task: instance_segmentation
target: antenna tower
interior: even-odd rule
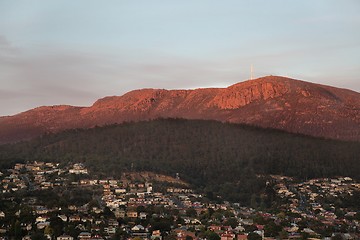
[[[251,64],[250,71],[250,79],[253,80],[253,64]]]

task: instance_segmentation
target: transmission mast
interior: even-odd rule
[[[251,64],[250,71],[250,79],[253,80],[253,64]]]

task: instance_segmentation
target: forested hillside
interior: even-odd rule
[[[46,135],[31,141],[10,145],[0,145],[0,164],[4,167],[16,161],[36,160],[65,162],[84,162],[93,172],[110,176],[119,174],[124,171],[146,170],[173,175],[179,173],[182,179],[208,192],[209,196],[219,194],[228,199],[248,203],[251,195],[264,189],[264,179],[255,175],[279,174],[303,178],[325,177],[342,175],[360,179],[360,143],[320,139],[287,133],[276,130],[263,129],[241,125],[199,120],[164,119],[158,120],[101,127],[85,130],[71,130],[57,134]]]

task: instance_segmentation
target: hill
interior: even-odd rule
[[[14,142],[33,138],[49,132],[59,132],[66,129],[79,128],[88,128],[129,121],[140,121],[161,118],[176,118],[214,120],[223,122],[242,123],[268,128],[274,128],[296,133],[335,139],[360,141],[360,93],[352,91],[276,76],[270,76],[236,84],[226,88],[219,88],[184,90],[145,89],[132,91],[121,96],[106,97],[97,101],[90,107],[56,106],[36,108],[16,115],[0,118],[0,143]]]
[[[174,176],[179,173],[181,179],[203,190],[213,196],[220,194],[231,200],[249,203],[251,195],[260,192],[265,186],[265,178],[259,177],[271,174],[277,174],[291,176],[303,179],[320,177],[349,176],[360,180],[360,143],[321,139],[287,133],[282,131],[252,127],[243,125],[200,120],[163,119],[158,120],[107,126],[88,129],[69,130],[61,133],[45,135],[31,141],[0,146],[0,163],[2,168],[17,161],[33,160],[62,162],[64,164],[83,162],[95,173],[104,176],[116,176],[129,171],[147,171]]]

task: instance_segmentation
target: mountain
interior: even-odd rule
[[[91,175],[100,175],[100,179],[110,176],[119,176],[125,172],[148,171],[173,176],[179,173],[181,179],[206,192],[211,192],[213,196],[221,195],[229,200],[250,203],[251,195],[258,194],[265,186],[266,179],[269,174],[284,175],[302,179],[307,179],[325,177],[348,176],[360,180],[360,142],[352,142],[324,139],[289,133],[279,130],[258,128],[240,124],[221,123],[217,121],[201,120],[167,119],[158,120],[134,122],[87,129],[74,129],[54,134],[47,134],[29,141],[0,145],[0,169],[6,169],[14,166],[15,162],[39,161],[56,162],[67,166],[73,163],[82,162],[87,166]]]
[[[320,137],[344,140],[360,141],[360,93],[349,90],[311,83],[278,76],[269,76],[235,84],[226,88],[209,88],[190,90],[145,89],[132,91],[120,96],[106,97],[98,100],[90,107],[57,106],[43,107],[36,108],[16,115],[0,118],[0,143],[14,142],[33,138],[47,132],[59,132],[66,129],[79,128],[88,128],[127,121],[137,121],[161,118],[176,118],[214,120],[225,122],[250,124],[262,127],[279,129],[294,133],[298,133]]]

